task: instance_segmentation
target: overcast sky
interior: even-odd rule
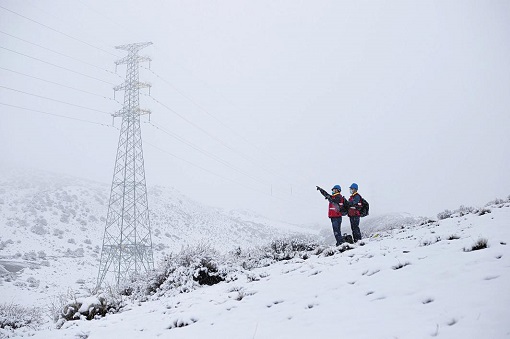
[[[227,208],[244,208],[292,222],[326,222],[327,204],[315,190],[316,184],[328,189],[339,183],[347,196],[350,183],[358,182],[361,194],[371,203],[371,214],[399,212],[433,216],[445,208],[479,204],[510,195],[510,1],[130,1],[0,0],[0,154],[3,165],[41,169],[109,183],[112,177],[119,130],[93,123],[112,124],[109,114],[122,107],[113,98],[113,87],[123,82],[125,67],[120,66],[116,76],[114,62],[126,54],[113,46],[146,41],[155,43],[140,52],[152,58],[151,71],[141,68],[140,80],[152,83],[151,97],[141,95],[141,107],[152,109],[151,124],[142,124],[147,183],[175,187],[185,194],[207,204]],[[123,92],[117,92],[116,99],[122,102]],[[11,106],[24,107],[42,112],[30,111]]]

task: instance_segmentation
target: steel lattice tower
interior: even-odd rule
[[[127,56],[115,62],[116,65],[127,64],[126,79],[124,83],[114,88],[115,91],[124,89],[124,99],[123,108],[112,116],[121,117],[122,121],[116,158],[107,217],[103,241],[97,284],[98,289],[105,280],[110,281],[118,286],[132,275],[144,273],[154,268],[153,252],[149,216],[140,121],[140,114],[150,114],[150,111],[139,109],[139,89],[150,87],[149,84],[139,82],[139,62],[150,61],[149,57],[142,57],[138,55],[139,50],[151,45],[151,42],[118,46],[115,48],[129,52]]]

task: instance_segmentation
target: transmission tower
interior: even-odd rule
[[[142,110],[139,106],[139,89],[151,87],[148,83],[139,82],[139,62],[150,61],[148,57],[139,56],[137,52],[153,43],[147,42],[119,46],[115,48],[129,52],[127,56],[115,62],[116,65],[127,64],[126,79],[124,83],[114,88],[115,91],[124,89],[124,99],[123,108],[111,116],[123,118],[121,126],[107,216],[96,288],[100,288],[105,280],[118,286],[123,282],[127,281],[130,276],[146,272],[154,268],[153,252],[148,207],[140,122],[140,114],[150,114],[150,110]]]

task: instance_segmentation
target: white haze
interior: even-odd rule
[[[510,3],[503,1],[389,1],[352,2],[346,1],[43,1],[0,0],[0,103],[111,125],[111,118],[106,113],[120,109],[119,103],[99,96],[113,97],[112,86],[122,83],[126,68],[119,67],[119,77],[112,74],[115,60],[126,55],[112,46],[149,40],[155,44],[140,53],[152,57],[151,70],[160,77],[142,68],[139,80],[152,82],[151,95],[192,122],[195,127],[146,96],[141,96],[141,107],[152,109],[151,122],[180,137],[229,164],[223,165],[148,124],[142,124],[147,183],[174,187],[201,202],[226,208],[244,208],[297,223],[324,221],[326,208],[314,185],[328,189],[335,184],[341,184],[345,195],[350,182],[358,182],[361,194],[371,202],[372,214],[407,212],[417,215],[435,215],[440,209],[479,204],[510,194],[510,114]],[[0,105],[0,163],[7,167],[30,167],[108,183],[111,179],[119,131],[115,129]],[[93,95],[23,76],[14,71],[95,93]],[[98,110],[102,113],[13,91],[5,87]],[[89,76],[80,75],[11,51],[22,53]],[[49,48],[60,55],[19,39]]]

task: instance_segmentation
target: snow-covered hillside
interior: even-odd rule
[[[81,289],[93,288],[96,279],[110,191],[110,186],[81,179],[40,172],[27,171],[17,172],[3,170],[0,178],[0,302],[16,301],[28,305],[46,303],[47,299],[70,288]],[[225,211],[200,204],[171,188],[159,187],[150,187],[148,192],[155,259],[156,263],[167,253],[177,251],[188,244],[207,243],[219,250],[226,251],[238,246],[242,247],[264,243],[275,237],[299,233],[314,233],[296,226],[275,221],[244,211]]]
[[[142,303],[129,303],[123,312],[92,321],[69,321],[58,331],[50,322],[38,330],[24,329],[6,333],[13,335],[29,335],[35,338],[149,338],[160,337],[183,338],[371,338],[510,338],[510,247],[510,201],[505,200],[474,213],[458,213],[448,218],[384,231],[364,241],[364,246],[355,245],[352,249],[342,252],[335,247],[254,269],[236,279],[169,297],[161,296]]]

